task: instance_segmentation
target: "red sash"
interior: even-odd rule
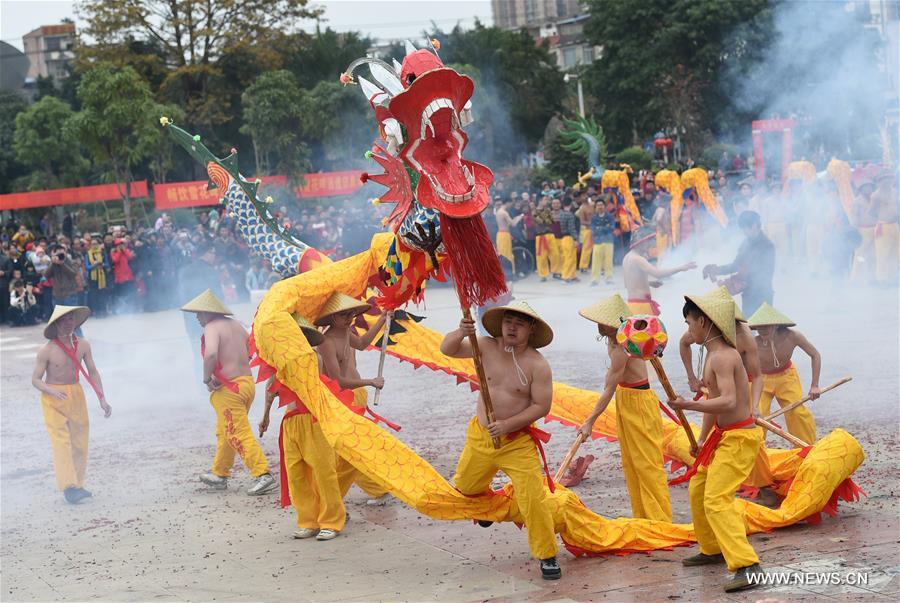
[[[652,311],[652,315],[656,316],[660,316],[660,307],[658,303],[652,299],[650,293],[645,296],[640,298],[629,298],[628,301],[629,304],[633,303],[637,304],[642,303],[648,303],[651,307]]]
[[[764,370],[761,372],[765,375],[772,376],[781,374],[787,371],[793,367],[792,362],[789,360],[787,364],[777,368],[771,371],[766,371]]]
[[[707,439],[700,451],[692,467],[684,474],[670,481],[669,484],[674,485],[686,482],[694,476],[700,466],[708,466],[712,459],[715,451],[725,432],[726,431],[743,428],[755,424],[754,418],[751,416],[743,420],[724,427],[719,427],[717,423],[712,432]]]
[[[239,386],[233,381],[222,374],[222,363],[217,361],[216,367],[213,371],[213,376],[224,386],[235,394],[239,393]],[[201,358],[205,357],[205,336],[201,334]]]
[[[92,380],[80,361],[77,356],[78,344],[78,340],[76,336],[72,335],[73,348],[67,348],[63,342],[57,338],[52,342],[59,347],[69,358],[76,368],[75,379],[77,384],[79,381],[79,373],[83,374],[86,380],[95,392],[99,400],[104,400],[104,396],[102,392]]]
[[[648,378],[638,382],[630,383],[619,383],[618,385],[619,387],[635,389],[648,389],[642,386],[649,386],[649,382]]]

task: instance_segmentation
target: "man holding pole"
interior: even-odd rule
[[[733,301],[718,301],[703,297],[686,296],[683,312],[693,342],[702,345],[708,355],[702,369],[701,376],[709,391],[709,398],[692,401],[679,397],[669,402],[671,408],[709,413],[715,417],[715,427],[700,451],[693,467],[676,482],[690,478],[689,495],[695,532],[700,550],[699,554],[683,559],[683,565],[694,566],[725,563],[734,576],[723,588],[727,593],[757,586],[762,573],[757,555],[747,539],[743,517],[735,505],[735,493],[748,476],[756,459],[763,435],[754,427],[747,376],[740,355],[735,348],[735,305]]]
[[[318,348],[318,352],[322,359],[325,376],[337,382],[341,389],[353,391],[353,407],[364,410],[367,408],[368,398],[366,387],[373,387],[380,390],[384,384],[383,376],[370,379],[362,379],[356,367],[356,350],[366,350],[385,323],[386,318],[384,313],[363,336],[357,336],[352,327],[355,317],[371,309],[369,304],[339,292],[334,292],[326,303],[315,322],[316,326],[328,326],[323,342]],[[339,459],[337,469],[342,495],[346,494],[352,484],[356,483],[370,498],[367,504],[380,506],[387,502],[388,494],[381,486],[357,470],[349,463],[343,459]]]
[[[616,330],[631,312],[619,294],[615,294],[578,312],[581,316],[598,324],[598,333],[606,340],[610,362],[606,375],[604,389],[591,414],[579,429],[584,441],[590,437],[594,423],[606,409],[612,398],[616,398],[616,423],[626,484],[631,501],[632,517],[671,522],[672,515],[662,450],[663,442],[663,431],[658,398],[649,385],[646,363],[643,359],[629,357],[621,346],[616,343]]]
[[[553,331],[526,302],[496,307],[485,312],[481,322],[491,337],[477,337],[486,382],[490,389],[491,409],[486,406],[484,392],[479,398],[476,415],[469,423],[466,444],[458,463],[454,482],[458,490],[469,497],[489,493],[491,482],[498,469],[507,474],[512,481],[517,502],[524,515],[532,555],[540,561],[542,577],[548,580],[560,579],[561,571],[556,559],[557,545],[551,509],[545,504],[547,491],[540,467],[543,450],[539,441],[548,439],[548,435],[534,427],[533,423],[549,413],[552,397],[552,372],[545,358],[536,350],[552,342]],[[469,338],[475,337],[475,324],[469,315],[460,321],[460,328],[447,334],[441,345],[441,352],[454,358],[474,358],[475,351]],[[546,484],[553,484],[548,475]]]
[[[791,328],[796,324],[765,301],[750,319],[749,326],[758,332],[756,339],[763,376],[762,395],[759,401],[760,414],[765,417],[769,415],[772,399],[776,398],[780,406],[784,407],[800,400],[803,396],[802,385],[796,368],[792,363],[793,350],[798,347],[808,354],[811,360],[812,379],[808,397],[813,401],[820,396],[819,380],[821,369],[821,355],[812,343],[801,333]],[[787,412],[785,418],[788,432],[808,443],[814,443],[816,439],[816,426],[814,417],[806,407],[801,405]]]

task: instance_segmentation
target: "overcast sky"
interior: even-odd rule
[[[443,29],[451,29],[458,21],[465,27],[472,25],[476,17],[489,26],[492,22],[490,0],[429,0],[407,1],[385,0],[326,0],[310,3],[325,7],[326,24],[336,30],[355,30],[379,39],[415,38],[434,21]],[[0,0],[0,39],[22,50],[22,35],[42,25],[58,23],[65,17],[75,19],[73,0]]]

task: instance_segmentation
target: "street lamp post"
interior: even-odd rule
[[[584,103],[583,88],[581,79],[579,75],[575,75],[567,73],[564,77],[564,82],[569,83],[573,78],[577,83],[577,88],[579,111],[580,117],[585,118]]]

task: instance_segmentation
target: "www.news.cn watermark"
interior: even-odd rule
[[[863,586],[868,585],[868,572],[810,572],[788,571],[768,571],[764,573],[751,574],[748,578],[751,584],[767,586]]]

